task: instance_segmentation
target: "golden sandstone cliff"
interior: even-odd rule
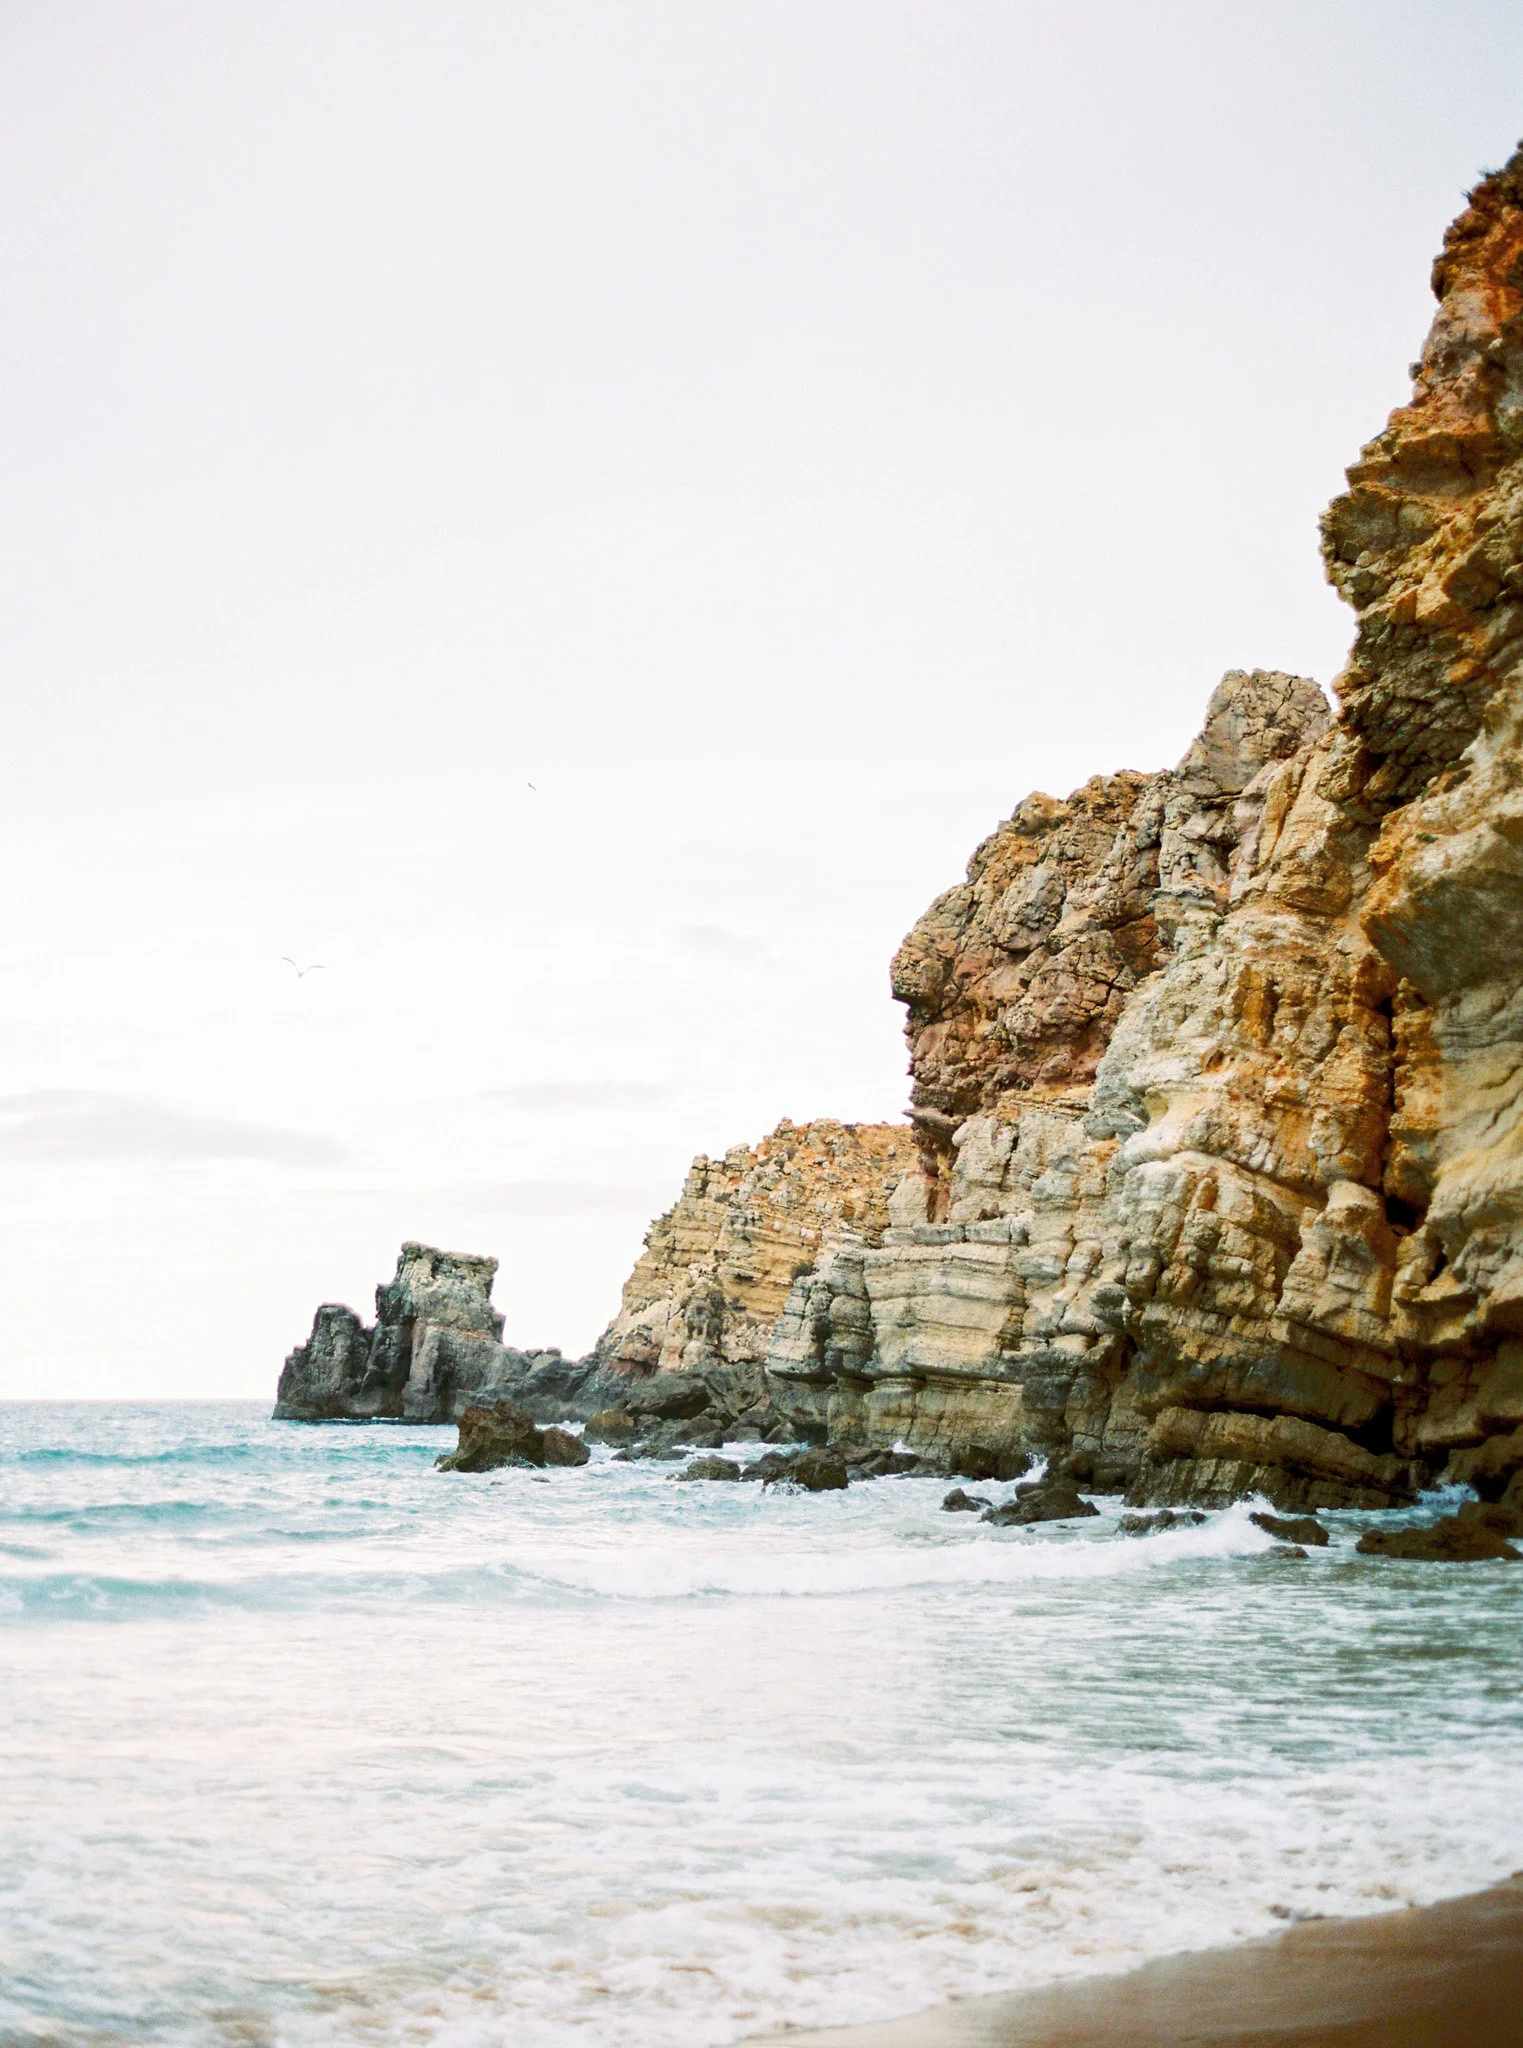
[[[678,1202],[652,1225],[641,1256],[623,1290],[620,1312],[601,1339],[595,1356],[614,1371],[687,1370],[765,1363],[774,1326],[797,1277],[813,1269],[826,1248],[847,1240],[879,1245],[890,1220],[890,1202],[916,1157],[913,1136],[905,1127],[852,1125],[823,1120],[797,1128],[786,1120],[754,1149],[735,1147],[721,1160],[695,1158]]]
[[[1029,796],[914,928],[893,964],[912,1054],[912,1128],[813,1125],[697,1165],[680,1202],[655,1227],[597,1356],[606,1372],[635,1375],[762,1360],[777,1405],[814,1431],[948,1454],[968,1442],[1042,1450],[1144,1502],[1216,1502],[1258,1489],[1287,1505],[1390,1505],[1440,1473],[1523,1499],[1523,150],[1472,195],[1433,270],[1439,309],[1407,403],[1365,451],[1323,522],[1326,568],[1358,619],[1335,716],[1314,683],[1262,670],[1224,678],[1197,741],[1174,771],[1096,778],[1066,800]]]
[[[1097,777],[1065,800],[1029,795],[918,922],[893,961],[893,993],[906,1008],[913,1090],[908,1125],[783,1124],[756,1147],[696,1161],[677,1204],[653,1225],[616,1317],[587,1361],[508,1350],[489,1297],[495,1263],[408,1245],[372,1327],[330,1303],[285,1368],[277,1414],[445,1419],[503,1394],[549,1423],[577,1410],[649,1449],[802,1433],[885,1455],[899,1442],[949,1471],[1013,1471],[1032,1452],[1138,1503],[1217,1503],[1258,1491],[1286,1506],[1392,1506],[1442,1476],[1523,1509],[1523,147],[1450,228],[1432,278],[1440,306],[1405,404],[1364,452],[1323,523],[1326,569],[1358,621],[1334,710],[1314,682],[1273,671],[1231,672],[1213,694],[1200,735],[1174,770]]]

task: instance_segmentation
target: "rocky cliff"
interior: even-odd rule
[[[796,1284],[776,1328],[769,1364],[828,1416],[833,1430],[928,1444],[971,1429],[1108,1468],[1140,1501],[1216,1501],[1259,1489],[1286,1503],[1381,1506],[1441,1471],[1498,1494],[1523,1467],[1523,622],[1523,151],[1472,195],[1433,270],[1439,310],[1406,404],[1364,452],[1323,523],[1327,570],[1358,616],[1334,721],[1311,683],[1263,672],[1227,676],[1177,771],[1096,779],[1065,801],[1028,797],[913,930],[893,964],[894,993],[907,1007],[924,1213],[874,1249],[836,1250]]]
[[[601,1338],[593,1356],[613,1374],[703,1370],[717,1366],[761,1366],[767,1358],[772,1331],[794,1281],[840,1242],[878,1245],[888,1225],[896,1190],[915,1163],[915,1138],[907,1126],[841,1124],[828,1119],[797,1127],[786,1119],[754,1148],[735,1146],[720,1159],[695,1157],[678,1201],[650,1227],[642,1253],[623,1289],[620,1311]]]
[[[784,1125],[755,1148],[695,1162],[678,1203],[653,1226],[615,1318],[588,1362],[504,1352],[488,1300],[493,1264],[408,1248],[373,1328],[330,1306],[286,1368],[278,1413],[445,1416],[498,1385],[547,1418],[611,1398],[670,1423],[893,1445],[972,1471],[1039,1452],[1142,1503],[1217,1503],[1257,1490],[1286,1506],[1392,1506],[1441,1474],[1523,1506],[1523,149],[1473,193],[1433,269],[1439,309],[1405,404],[1364,451],[1324,521],[1325,565],[1358,622],[1335,713],[1314,682],[1273,671],[1231,672],[1212,696],[1201,733],[1175,769],[1096,778],[1065,800],[1028,796],[914,927],[893,962],[893,994],[905,1005],[913,1086],[909,1126]]]
[[[1226,908],[1229,872],[1241,841],[1257,814],[1263,772],[1324,732],[1330,711],[1320,688],[1305,679],[1258,672],[1228,675],[1215,694],[1201,735],[1175,771],[1097,777],[1064,801],[1032,794],[974,854],[964,883],[940,896],[903,943],[891,969],[893,994],[908,1007],[914,1119],[926,1138],[927,1164],[938,1179],[955,1126],[970,1114],[1088,1090],[1130,997],[1171,955],[1183,926]]]

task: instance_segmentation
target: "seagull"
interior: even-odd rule
[[[282,961],[292,966],[298,978],[303,978],[312,971],[325,971],[325,963],[312,963],[305,968],[301,967],[289,956],[281,956]]]
[[[537,786],[531,782],[527,782],[526,785],[530,790],[537,792]]]

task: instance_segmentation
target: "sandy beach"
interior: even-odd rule
[[[1275,1940],[1165,1959],[1124,1975],[1073,1982],[1021,1996],[973,2000],[885,2024],[771,2036],[785,2048],[1518,2048],[1523,2041],[1523,1877],[1523,1872],[1495,1888],[1426,1908],[1367,1918],[1302,1924]]]

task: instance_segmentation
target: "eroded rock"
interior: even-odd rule
[[[1053,1487],[1124,1490],[1133,1507],[1216,1506],[1261,1493],[1281,1512],[1405,1506],[1435,1477],[1470,1484],[1489,1506],[1523,1504],[1523,150],[1472,194],[1433,271],[1439,305],[1411,396],[1363,452],[1324,522],[1324,561],[1357,621],[1335,715],[1316,683],[1273,670],[1231,671],[1211,698],[1200,734],[1173,769],[1098,777],[1067,797],[1027,796],[916,924],[892,964],[914,1075],[909,1126],[782,1125],[758,1146],[696,1161],[679,1201],[656,1224],[593,1361],[538,1363],[517,1381],[526,1410],[547,1390],[631,1415],[631,1448],[676,1456],[676,1441],[827,1439],[841,1476],[903,1443],[931,1470],[997,1478],[1042,1455]],[[502,1370],[503,1351],[478,1276],[418,1269],[372,1329],[330,1305],[283,1376],[280,1414],[446,1414]]]
[[[435,1460],[439,1470],[478,1474],[508,1466],[579,1466],[587,1463],[590,1455],[584,1443],[570,1433],[557,1428],[539,1429],[525,1410],[509,1400],[499,1400],[491,1408],[469,1405],[460,1418],[457,1450]]]
[[[1408,1561],[1465,1562],[1518,1561],[1523,1555],[1501,1535],[1474,1522],[1465,1522],[1457,1514],[1425,1527],[1371,1530],[1361,1537],[1356,1548],[1362,1554]]]
[[[1313,1517],[1296,1517],[1284,1518],[1261,1512],[1255,1512],[1249,1518],[1254,1524],[1282,1543],[1326,1547],[1330,1540],[1328,1530]]]
[[[712,1481],[729,1482],[740,1481],[741,1467],[731,1460],[715,1456],[696,1458],[682,1471],[673,1475],[674,1480],[685,1481]]]
[[[624,1287],[620,1311],[599,1340],[593,1357],[606,1373],[667,1377],[721,1367],[750,1369],[761,1399],[766,1397],[761,1375],[771,1332],[797,1274],[813,1267],[827,1247],[840,1239],[876,1244],[889,1222],[889,1198],[915,1160],[913,1133],[905,1126],[856,1125],[824,1120],[799,1127],[785,1120],[754,1148],[736,1146],[721,1159],[695,1158],[677,1203],[652,1224],[641,1256]]]
[[[584,1436],[590,1441],[614,1444],[625,1444],[634,1436],[636,1427],[634,1418],[627,1409],[602,1409],[594,1412],[588,1419],[584,1427]]]
[[[1327,568],[1358,616],[1336,720],[1313,683],[1267,671],[1234,672],[1214,695],[1200,736],[1174,771],[1100,778],[1065,799],[1031,796],[975,853],[964,882],[938,898],[899,950],[892,978],[907,1011],[921,1171],[906,1179],[880,1247],[839,1246],[798,1281],[775,1327],[770,1366],[787,1383],[822,1387],[832,1432],[943,1454],[958,1437],[1108,1461],[1134,1503],[1222,1503],[1260,1490],[1282,1509],[1401,1506],[1438,1474],[1498,1500],[1523,1480],[1523,689],[1523,152],[1473,193],[1434,272],[1440,305],[1411,400],[1365,452],[1324,524]]]
[[[273,1419],[302,1421],[381,1420],[436,1423],[458,1420],[467,1406],[518,1393],[549,1376],[562,1378],[570,1365],[557,1350],[521,1352],[501,1344],[503,1321],[490,1299],[498,1261],[409,1242],[402,1246],[393,1280],[376,1287],[376,1324],[368,1327],[352,1309],[333,1303],[318,1308],[309,1340],[289,1354],[279,1384]]]
[[[1093,1504],[1080,1496],[1071,1481],[1061,1478],[1049,1478],[1019,1487],[1013,1500],[1005,1505],[988,1509],[979,1518],[998,1526],[1023,1526],[1046,1522],[1095,1517],[1100,1512]]]

